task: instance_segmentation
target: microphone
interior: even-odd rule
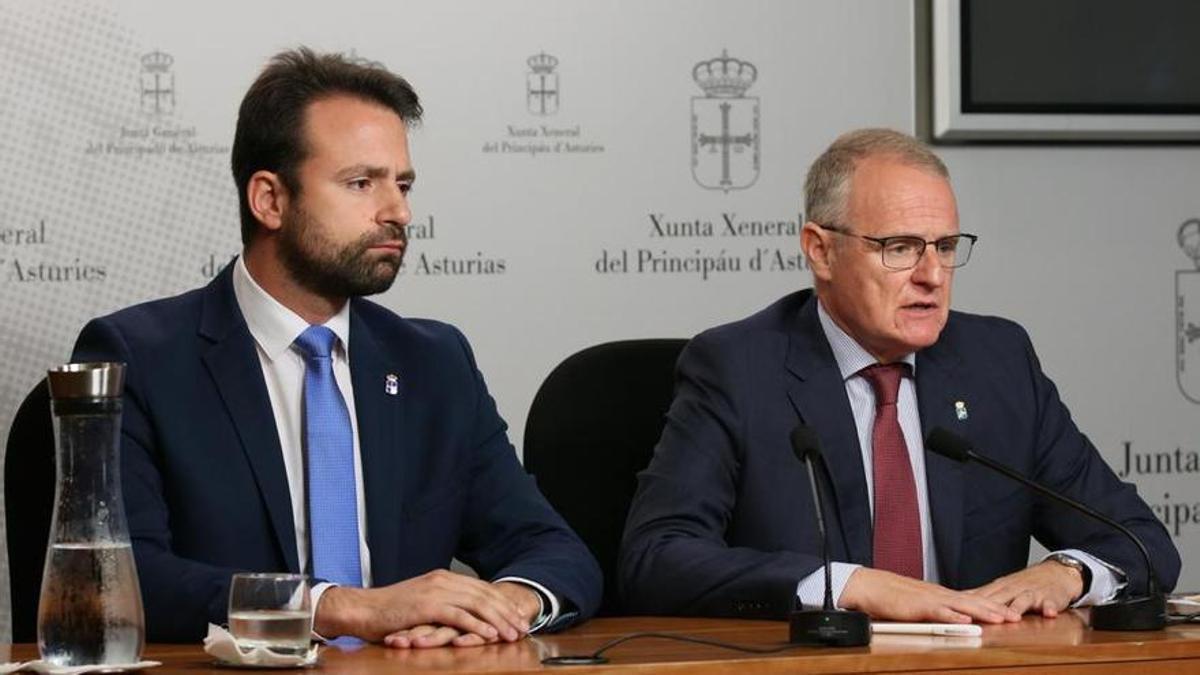
[[[869,617],[864,612],[835,609],[832,593],[830,542],[825,524],[821,482],[816,476],[819,470],[828,486],[832,482],[820,451],[816,434],[808,427],[802,424],[794,429],[790,437],[793,451],[800,462],[806,464],[814,499],[818,532],[822,540],[825,589],[823,610],[805,610],[800,607],[799,599],[795,599],[796,607],[789,615],[789,641],[793,644],[824,646],[860,646],[870,644],[871,631]]]
[[[1029,487],[1039,493],[1120,531],[1135,544],[1144,559],[1148,573],[1147,593],[1143,596],[1121,598],[1091,607],[1091,625],[1093,629],[1106,630],[1159,630],[1166,626],[1166,597],[1160,590],[1160,584],[1150,560],[1149,553],[1141,540],[1125,526],[1086,505],[1039,484],[1009,467],[976,453],[967,440],[938,426],[929,435],[926,440],[927,449],[952,460],[964,463],[974,461]]]

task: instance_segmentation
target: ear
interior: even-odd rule
[[[262,226],[271,231],[277,231],[283,226],[282,215],[287,208],[289,195],[278,173],[261,170],[254,173],[250,178],[246,187],[249,207],[252,213]]]
[[[800,234],[801,248],[808,261],[809,266],[815,279],[824,282],[829,282],[832,276],[831,269],[835,255],[833,238],[834,234],[810,221],[805,223]]]

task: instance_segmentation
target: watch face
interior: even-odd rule
[[[1080,560],[1065,554],[1057,553],[1047,557],[1048,560],[1052,560],[1061,564],[1075,569],[1080,575],[1083,585],[1082,593],[1079,597],[1086,595],[1089,590],[1091,583],[1091,570]],[[1072,603],[1076,602],[1080,599],[1077,597]]]

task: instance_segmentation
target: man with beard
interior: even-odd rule
[[[73,360],[127,363],[121,450],[125,500],[151,641],[185,642],[200,639],[207,623],[225,623],[230,576],[239,571],[298,571],[314,578],[314,632],[323,637],[354,636],[398,647],[460,646],[517,640],[532,630],[560,628],[593,613],[600,598],[600,571],[588,551],[523,472],[465,338],[452,325],[404,318],[360,297],[388,290],[401,267],[411,213],[407,199],[415,177],[409,158],[407,130],[420,119],[421,107],[407,81],[381,68],[304,49],[275,56],[241,103],[232,154],[242,222],[243,254],[205,287],[180,296],[139,305],[90,322],[79,336]],[[480,579],[446,571],[454,556],[475,568]]]

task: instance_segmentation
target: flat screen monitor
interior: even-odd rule
[[[935,140],[1073,140],[1140,141],[1200,140],[1200,0],[932,0],[932,134]]]

